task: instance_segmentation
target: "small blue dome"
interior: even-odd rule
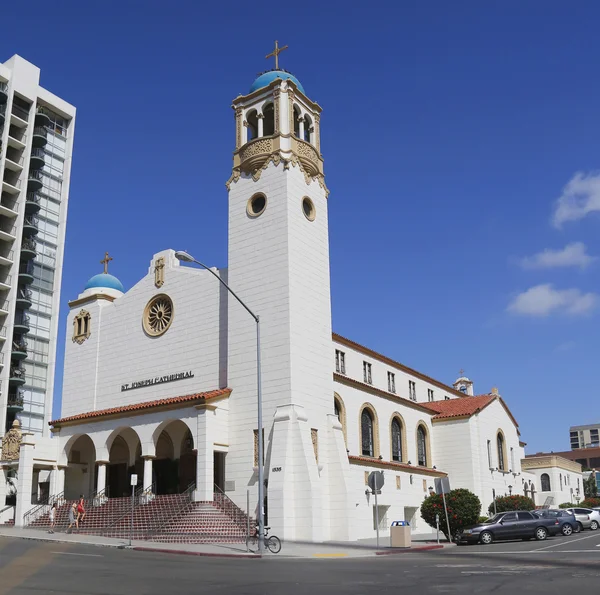
[[[276,79],[289,80],[293,81],[301,92],[305,94],[304,88],[297,78],[291,74],[280,70],[273,70],[261,74],[254,82],[250,88],[249,94],[250,93],[267,86]]]
[[[124,288],[121,282],[114,276],[110,274],[106,273],[101,273],[92,277],[87,283],[84,290],[95,288],[108,288],[112,289],[117,290],[124,293]]]

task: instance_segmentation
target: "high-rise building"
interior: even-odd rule
[[[587,425],[575,426],[570,427],[570,439],[571,449],[595,448],[600,447],[600,440],[599,436],[600,430],[600,423]]]
[[[40,69],[16,54],[0,66],[0,174],[2,181],[0,210],[0,430],[9,428],[17,416],[24,430],[47,436],[52,409],[54,373],[60,294],[75,116],[75,107],[40,86]]]

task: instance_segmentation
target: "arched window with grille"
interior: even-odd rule
[[[374,422],[372,412],[367,408],[362,410],[361,419],[361,436],[362,456],[375,457],[374,444]]]
[[[543,473],[541,476],[541,491],[546,492],[552,491],[551,490],[551,484],[549,475],[547,473]]]
[[[503,433],[499,431],[497,435],[497,447],[498,465],[498,469],[502,471],[506,470],[505,444]]]
[[[402,423],[398,417],[393,417],[391,425],[392,461],[402,462],[403,458],[402,437]]]
[[[417,461],[419,466],[427,466],[427,459],[428,455],[427,450],[427,434],[426,430],[423,425],[419,425],[417,429]]]

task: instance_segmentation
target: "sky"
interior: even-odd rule
[[[265,57],[277,39],[290,47],[281,56],[281,66],[297,75],[309,97],[322,105],[321,140],[329,202],[333,327],[337,332],[446,383],[453,383],[462,367],[481,395],[495,386],[517,418],[527,452],[569,450],[569,425],[600,422],[596,382],[600,308],[600,157],[599,78],[597,74],[599,3],[583,0],[576,3],[525,0],[488,3],[478,1],[322,2],[318,4],[128,0],[97,2],[31,0],[4,5],[0,62],[17,53],[42,68],[42,85],[78,107],[62,290],[55,415],[59,415],[67,302],[78,295],[108,249],[114,259],[109,269],[129,288],[145,275],[153,254],[166,248],[185,249],[215,267],[227,266],[227,180],[231,172],[235,130],[231,99],[247,92],[257,73],[272,67]]]

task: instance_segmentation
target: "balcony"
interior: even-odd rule
[[[19,151],[10,147],[8,148],[6,155],[6,161],[5,165],[8,170],[19,173],[23,170],[24,158],[22,155],[19,155]]]
[[[28,192],[35,192],[41,189],[43,185],[43,177],[42,172],[38,169],[30,169],[28,174],[27,189]]]
[[[26,213],[31,214],[38,213],[41,207],[40,202],[41,201],[40,197],[37,193],[33,192],[29,192],[26,194],[25,209]]]
[[[16,299],[16,303],[17,307],[24,309],[29,309],[32,304],[32,291],[27,288],[23,287],[19,289]]]
[[[21,249],[20,260],[25,261],[30,260],[36,257],[37,253],[37,245],[35,241],[31,238],[24,238],[21,245]]]
[[[48,109],[43,106],[38,106],[36,110],[35,121],[36,126],[41,126],[46,127],[50,125],[51,121],[51,113]]]
[[[11,125],[9,129],[8,145],[16,149],[24,149],[26,145],[26,139],[24,130],[17,127]]]
[[[10,290],[12,280],[12,276],[9,274],[2,279],[0,279],[0,291]]]
[[[34,148],[31,153],[30,160],[30,170],[36,170],[40,169],[44,166],[45,160],[45,153],[44,149],[40,148]]]
[[[6,299],[0,301],[0,316],[4,316],[8,315],[9,311],[9,301]]]
[[[5,170],[4,177],[2,183],[2,193],[5,193],[13,195],[18,195],[20,191],[21,184],[21,180],[18,178],[18,174],[11,172],[9,175],[9,171]]]
[[[22,107],[18,105],[13,102],[12,109],[11,119],[11,123],[19,127],[26,127],[29,119],[29,110]]]
[[[0,104],[5,104],[7,103],[8,95],[8,84],[4,82],[0,82]]]
[[[5,254],[0,254],[0,266],[10,266],[13,264],[14,260],[14,250],[8,250],[10,251],[3,253]]]
[[[33,147],[38,148],[44,147],[47,143],[47,129],[43,126],[35,126],[33,131],[32,142]]]
[[[10,368],[9,385],[21,385],[25,384],[25,368],[19,365],[15,365]]]
[[[14,332],[21,334],[27,334],[30,330],[30,317],[22,311],[20,314],[15,317],[14,328]]]
[[[28,352],[28,347],[27,342],[23,339],[22,339],[17,341],[17,340],[13,341],[11,356],[13,360],[22,360],[27,358]]]
[[[18,389],[14,392],[9,393],[7,407],[10,412],[19,412],[23,410],[24,399],[23,392]]]
[[[4,104],[0,104],[0,127],[2,127],[4,125],[5,119],[6,105]]]
[[[2,193],[0,196],[0,215],[10,218],[16,218],[18,215],[17,208],[18,210],[17,198],[13,195],[6,193]]]
[[[14,241],[16,238],[16,223],[11,225],[6,225],[0,226],[0,240],[10,241]]]
[[[39,232],[38,227],[39,221],[37,217],[32,215],[25,217],[23,225],[23,235],[26,237],[30,237],[35,235]]]
[[[34,270],[33,263],[30,261],[25,263],[21,263],[19,267],[19,283],[23,283],[27,285],[33,283],[34,279]]]

